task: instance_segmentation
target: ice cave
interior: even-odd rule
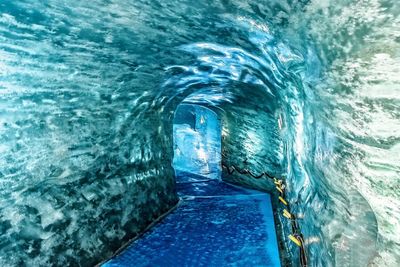
[[[83,266],[122,267],[127,266],[196,267],[246,266],[399,267],[400,261],[400,0],[202,0],[94,0],[90,1],[64,0],[2,0],[0,7],[0,266]]]

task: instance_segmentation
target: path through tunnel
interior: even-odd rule
[[[232,264],[232,266],[280,266],[288,263],[282,242],[278,245],[276,230],[283,228],[273,214],[277,213],[277,196],[274,181],[268,176],[253,177],[244,172],[250,170],[256,176],[260,173],[280,173],[282,164],[280,156],[282,147],[280,137],[282,128],[278,106],[258,100],[269,98],[263,89],[256,87],[248,87],[246,93],[232,85],[232,89],[222,94],[213,88],[201,90],[188,95],[178,104],[172,120],[173,128],[173,166],[175,170],[176,188],[180,201],[176,209],[169,213],[139,239],[129,244],[124,251],[104,264],[104,266],[170,266],[173,261],[179,266],[196,266],[204,264],[214,266]]]

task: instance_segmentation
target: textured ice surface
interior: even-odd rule
[[[2,0],[0,4],[0,215],[0,266],[91,265],[105,258],[176,202],[172,164],[173,154],[172,123],[175,109],[184,100],[211,108],[221,117],[225,162],[287,176],[288,197],[306,238],[309,261],[312,266],[400,266],[400,179],[399,49],[400,2],[396,0],[261,0],[203,1],[181,0],[123,0],[61,1]],[[270,185],[264,180],[253,182],[244,177],[231,177],[232,181],[266,188]],[[289,248],[294,264],[298,263],[296,247]]]
[[[270,197],[265,193],[232,186],[216,180],[209,180],[205,182],[186,182],[187,178],[182,176],[184,181],[179,183],[178,190],[183,199],[179,207],[148,232],[141,238],[131,244],[116,257],[103,265],[104,267],[141,266],[260,266],[278,267],[280,263]],[[198,190],[198,185],[203,190]]]
[[[229,113],[224,114],[222,121],[223,121],[223,156],[222,161],[225,166],[234,166],[243,169],[250,169],[256,176],[264,171],[279,178],[284,171],[283,166],[284,151],[278,122],[280,118],[273,106],[267,102],[259,102],[260,97],[249,95],[251,100],[243,100],[239,103],[229,107]],[[264,178],[260,179],[255,179],[247,175],[230,175],[224,172],[222,177],[228,181],[240,184],[244,184],[261,189],[273,190],[276,186],[269,180]]]
[[[215,179],[220,178],[221,168],[221,132],[220,121],[215,113],[211,109],[198,105],[183,104],[178,106],[175,115],[173,128],[174,140],[174,155],[173,166],[175,170],[188,172],[201,175],[201,176]]]

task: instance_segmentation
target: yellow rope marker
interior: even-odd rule
[[[285,198],[284,200],[281,196],[279,196],[279,200],[285,205],[287,206],[288,205],[286,201],[285,202]]]
[[[291,213],[289,213],[285,208],[283,211],[283,216],[284,216],[289,219],[293,218],[292,217]]]
[[[285,213],[282,215],[288,219],[291,219],[290,215],[289,215]]]
[[[301,247],[301,241],[297,238],[292,235],[289,235],[289,239],[293,242],[298,246]]]
[[[281,186],[280,185],[282,184],[282,180],[277,180],[279,179],[274,178],[274,184]]]
[[[283,191],[280,187],[276,186],[276,188],[282,195],[283,193]]]

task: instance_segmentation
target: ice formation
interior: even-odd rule
[[[176,109],[182,102],[211,109],[221,120],[223,163],[265,172],[287,178],[289,200],[301,218],[300,225],[307,243],[311,266],[400,266],[400,256],[399,129],[399,74],[400,6],[397,0],[257,1],[246,0],[234,1],[150,1],[134,0],[50,1],[6,0],[0,2],[0,189],[0,266],[90,266],[107,258],[123,243],[133,237],[158,216],[176,204],[173,162],[173,122]],[[258,188],[268,188],[268,181],[228,176],[223,177]],[[289,247],[288,253],[294,264],[298,262],[296,249]]]

